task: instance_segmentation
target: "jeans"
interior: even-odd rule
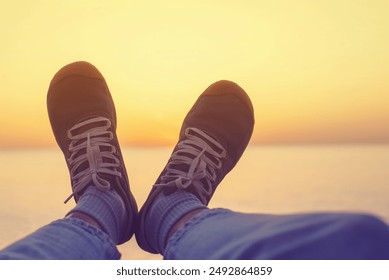
[[[164,259],[389,259],[389,226],[374,216],[364,214],[332,213],[321,213],[286,215],[270,215],[237,213],[224,209],[214,209],[203,211],[188,222],[170,238],[164,252]],[[115,245],[105,233],[80,220],[71,218],[56,221],[40,229],[0,251],[0,259],[119,259],[120,255]]]
[[[61,260],[86,259],[100,260],[105,259],[120,259],[120,254],[112,240],[105,233],[83,221],[78,219],[69,218],[55,221],[52,223],[39,229],[35,232],[7,247],[0,252],[0,259],[29,259],[48,260],[52,259]]]
[[[223,209],[213,209],[201,213],[188,222],[170,238],[164,253],[164,259],[307,259],[336,259],[389,259],[389,226],[372,215],[339,213],[321,213],[286,215],[243,214]]]

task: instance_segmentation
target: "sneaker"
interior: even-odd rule
[[[116,133],[116,116],[115,107],[107,85],[101,73],[92,65],[86,62],[75,62],[64,67],[57,72],[50,83],[47,98],[47,105],[51,126],[57,142],[63,153],[70,173],[72,189],[72,194],[66,199],[65,203],[73,197],[77,202],[87,188],[92,184],[102,191],[115,190],[123,200],[130,219],[125,231],[120,239],[119,245],[130,239],[135,229],[137,213],[137,206],[134,198],[130,191],[127,175]]]
[[[163,191],[166,196],[178,191],[184,190],[194,194],[206,207],[219,184],[226,175],[236,164],[247,146],[252,134],[254,125],[254,116],[252,103],[244,90],[235,83],[228,81],[220,81],[213,84],[203,92],[185,118],[180,132],[179,139],[167,164],[157,180],[139,214],[139,225],[136,234],[137,242],[142,249],[152,253],[159,252],[147,241],[145,229],[145,222],[148,212],[156,197]]]

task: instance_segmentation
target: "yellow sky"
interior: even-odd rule
[[[94,64],[105,76],[116,104],[119,124],[119,137],[122,144],[150,145],[174,143],[183,118],[199,94],[211,83],[220,79],[230,79],[241,85],[252,98],[256,115],[256,124],[252,143],[320,143],[389,142],[389,0],[267,1],[94,1],[2,1],[0,13],[0,110],[0,147],[14,147],[55,145],[46,112],[46,93],[51,78],[60,67],[76,60],[86,60]]]

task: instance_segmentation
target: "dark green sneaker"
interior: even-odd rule
[[[208,204],[218,185],[226,175],[236,164],[247,146],[252,134],[254,125],[254,116],[252,103],[244,90],[235,83],[228,81],[220,81],[213,84],[203,92],[185,118],[180,132],[179,139],[167,164],[157,180],[139,214],[139,224],[136,234],[137,242],[142,249],[152,253],[158,252],[148,241],[146,236],[145,221],[148,216],[148,212],[156,197],[163,191],[166,196],[180,190],[184,190],[195,195],[204,205]]]
[[[137,206],[134,198],[130,191],[127,175],[116,133],[116,116],[115,107],[107,85],[101,73],[92,65],[86,62],[76,62],[65,66],[56,73],[50,84],[47,97],[47,106],[52,129],[58,144],[64,154],[71,178],[72,194],[66,199],[65,203],[72,197],[77,201],[87,188],[92,184],[102,191],[113,189],[120,195],[124,202],[129,218],[128,224],[119,241],[120,245],[130,239],[135,229],[137,214]]]

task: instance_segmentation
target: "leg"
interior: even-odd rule
[[[361,214],[331,213],[298,214],[294,215],[267,215],[238,213],[222,209],[214,209],[203,211],[190,220],[170,238],[163,254],[165,259],[338,259],[389,259],[389,227],[380,220],[372,216]]]
[[[115,244],[109,236],[99,229],[80,219],[70,218],[56,221],[40,229],[26,237],[20,240],[0,251],[0,259],[18,259],[61,260],[83,259],[87,260],[110,259],[119,259],[120,255]]]
[[[65,219],[57,221],[39,230],[5,249],[1,254],[5,258],[34,259],[112,259],[120,256],[115,247],[116,244],[122,244],[131,238],[135,229],[137,210],[136,202],[130,191],[128,179],[116,134],[116,114],[114,104],[108,88],[102,75],[94,66],[85,62],[76,62],[63,67],[54,77],[50,84],[47,99],[48,111],[51,124],[57,142],[64,154],[70,173],[72,188],[72,194],[66,199],[65,203],[73,197],[78,205],[67,214]]]
[[[139,214],[139,226],[136,235],[139,246],[149,252],[163,254],[168,238],[178,229],[182,219],[189,219],[199,211],[205,209],[218,185],[239,160],[249,141],[253,131],[254,121],[253,107],[249,98],[245,91],[236,84],[229,81],[220,81],[208,87],[198,99],[184,120],[178,142],[165,168],[157,180]]]
[[[223,81],[211,86],[201,95],[184,120],[179,140],[167,165],[157,180],[140,212],[140,226],[136,234],[138,243],[143,249],[153,253],[160,253],[167,259],[389,259],[389,231],[388,226],[375,217],[357,214],[315,214],[278,216],[274,215],[244,214],[222,209],[210,210],[206,207],[220,181],[234,166],[245,149],[251,134],[254,121],[252,106],[247,94],[235,84]]]

